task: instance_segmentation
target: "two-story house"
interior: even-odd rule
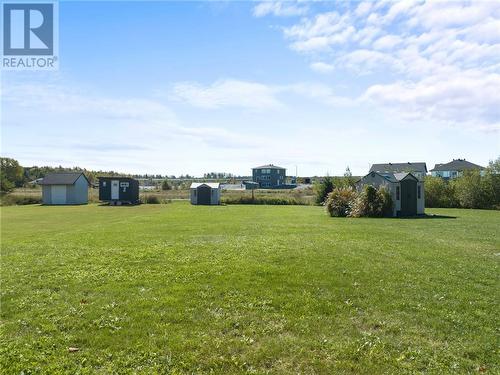
[[[437,176],[446,179],[451,179],[456,178],[462,175],[464,171],[477,170],[484,172],[485,168],[476,164],[470,162],[463,159],[455,159],[450,162],[442,164],[436,164],[434,168],[430,171],[432,176]]]
[[[420,181],[424,178],[427,173],[427,168],[425,162],[408,162],[404,163],[396,163],[374,164],[372,165],[369,172],[386,173],[411,173],[415,177],[417,177]]]
[[[281,167],[276,166],[272,164],[270,164],[252,168],[252,176],[253,182],[259,183],[259,188],[276,188],[286,184],[286,169]]]

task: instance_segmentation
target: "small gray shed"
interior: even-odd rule
[[[89,181],[83,173],[79,172],[70,172],[68,173],[52,173],[45,176],[40,184],[42,185],[42,198],[43,204],[50,205],[67,205],[88,204],[88,193]]]
[[[391,195],[393,202],[393,216],[413,216],[425,214],[425,204],[424,181],[417,178],[411,173],[381,173],[372,171],[356,183],[357,190],[361,190],[366,185],[371,185],[378,189],[382,187],[386,188]]]
[[[190,187],[190,194],[191,204],[196,205],[219,205],[220,203],[221,190],[220,183],[192,183]]]

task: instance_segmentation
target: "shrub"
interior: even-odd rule
[[[452,181],[451,184],[454,188],[457,200],[462,208],[490,208],[494,205],[495,197],[495,190],[493,185],[491,182],[491,175],[488,173],[483,176],[482,177],[479,171],[472,171],[464,173],[464,175]]]
[[[167,190],[171,190],[172,188],[168,181],[169,180],[165,180],[163,181],[161,186],[162,190],[166,191]]]
[[[449,183],[440,177],[427,176],[425,179],[425,207],[433,207],[450,208],[459,207],[459,203],[456,197],[454,185],[453,183]]]
[[[325,202],[325,207],[330,216],[335,217],[345,217],[350,215],[351,209],[357,196],[356,192],[350,188],[336,188],[331,192],[329,193]]]
[[[265,205],[304,205],[307,204],[294,198],[276,197],[257,197],[253,198],[248,196],[240,196],[238,197],[225,197],[220,201],[224,204],[242,204]]]
[[[20,195],[2,194],[1,199],[1,205],[3,206],[18,205],[41,204],[42,202],[42,198],[38,196],[24,195]]]
[[[382,187],[378,190],[374,187],[370,185],[366,185],[362,191],[355,200],[351,211],[350,216],[355,217],[377,217],[392,216],[393,202],[390,194],[386,189]]]
[[[333,191],[334,187],[333,179],[328,176],[326,176],[322,181],[315,184],[314,188],[316,195],[316,204],[320,205],[324,204],[326,199],[327,199],[328,194]]]
[[[145,203],[150,204],[160,204],[160,199],[155,195],[149,195],[145,197]]]

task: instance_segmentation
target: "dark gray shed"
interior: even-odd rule
[[[190,187],[191,204],[196,205],[216,205],[220,204],[220,200],[221,190],[220,183],[192,183]]]
[[[127,177],[99,177],[99,200],[113,204],[139,204],[139,182],[135,179]]]
[[[40,183],[42,186],[42,198],[43,204],[50,205],[63,205],[84,204],[88,204],[88,192],[89,182],[85,175],[81,172],[68,172],[66,173],[55,173],[47,174]]]

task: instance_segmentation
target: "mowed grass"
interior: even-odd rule
[[[436,219],[348,219],[328,217],[319,206],[237,206],[201,207],[178,201],[172,204],[129,207],[106,207],[94,205],[70,207],[2,207],[1,366],[2,374],[57,373],[274,373],[280,374],[299,373],[450,373],[499,372],[499,307],[500,211],[459,210],[427,210],[432,213],[457,217]],[[69,353],[69,347],[80,349]]]

